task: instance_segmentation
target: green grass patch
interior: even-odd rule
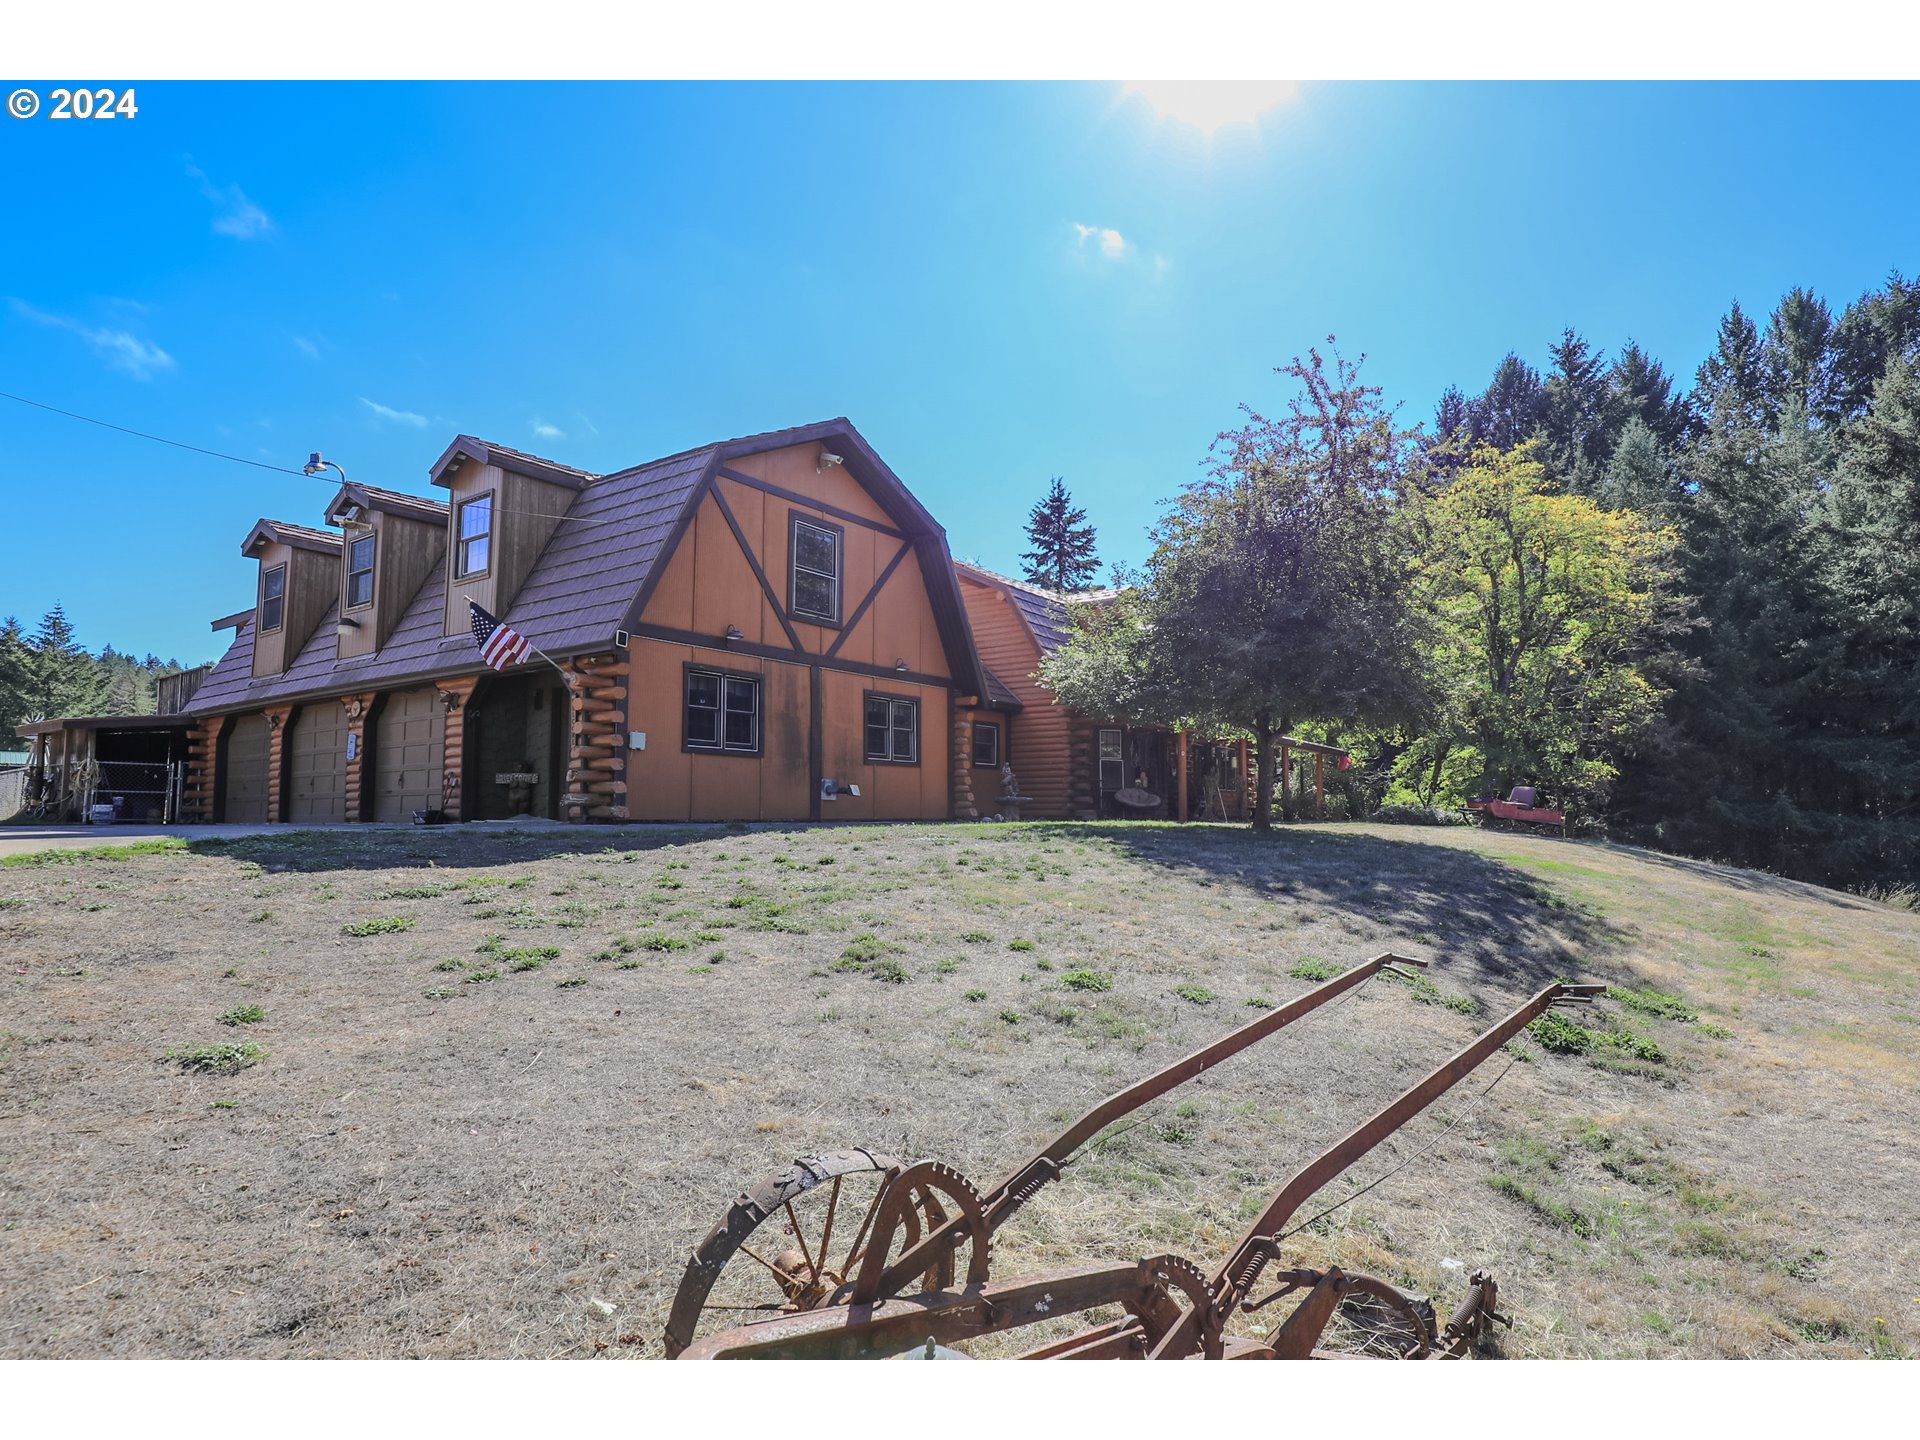
[[[1060,976],[1060,983],[1070,989],[1092,992],[1104,992],[1113,988],[1114,976],[1110,973],[1086,969],[1074,969],[1066,972]]]
[[[34,868],[80,864],[98,861],[119,862],[147,856],[182,853],[188,850],[188,841],[177,837],[153,837],[119,845],[109,845],[79,848],[61,848],[32,851],[0,858],[0,868]]]
[[[260,1045],[250,1042],[208,1044],[170,1048],[164,1057],[184,1070],[209,1074],[232,1075],[257,1063],[268,1053]]]
[[[364,921],[351,923],[341,926],[342,933],[350,937],[363,938],[382,934],[403,932],[414,927],[416,920],[411,917],[385,917]]]
[[[230,1027],[263,1022],[265,1018],[265,1011],[259,1005],[248,1005],[233,1008],[217,1016],[217,1023]]]
[[[966,991],[963,998],[970,1002],[979,1002],[988,999],[988,992],[981,989],[972,989]]]
[[[1291,977],[1315,982],[1324,982],[1344,973],[1347,968],[1335,962],[1311,957],[1302,957],[1287,971]]]
[[[988,943],[992,937],[988,932],[981,930],[970,930],[961,934],[960,939],[964,942],[970,944]]]
[[[1029,952],[1035,949],[1034,942],[1024,939],[1016,939],[1009,942],[1008,946],[1009,950],[1017,952]]]
[[[1176,996],[1190,1003],[1202,1006],[1212,1004],[1216,997],[1210,989],[1193,982],[1187,982],[1175,987],[1172,992]]]
[[[555,982],[557,988],[578,988],[586,986],[589,982],[585,976],[574,976]]]
[[[1657,1017],[1682,1023],[1694,1023],[1699,1018],[1697,1009],[1679,995],[1648,988],[1643,989],[1610,987],[1606,992],[1608,997],[1626,1008]]]
[[[464,979],[463,983],[471,985],[496,982],[500,973],[492,968],[470,972]]]

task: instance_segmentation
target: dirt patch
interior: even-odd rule
[[[1516,1327],[1498,1343],[1514,1355],[1896,1354],[1916,1347],[1914,1158],[1920,918],[1827,891],[1603,846],[1452,832],[1305,826],[1264,841],[1225,827],[1035,825],[754,830],[292,833],[102,861],[0,868],[0,1352],[13,1356],[653,1356],[687,1251],[744,1185],[810,1151],[861,1145],[945,1159],[985,1186],[1094,1100],[1312,984],[1313,972],[1389,949],[1433,960],[1427,992],[1380,980],[1173,1095],[1091,1149],[996,1241],[994,1272],[1176,1248],[1209,1268],[1290,1170],[1539,985],[1564,974],[1676,998],[1677,1007],[1603,1001],[1594,1025],[1648,1042],[1559,1054],[1522,1042],[1325,1193],[1315,1210],[1430,1144],[1413,1165],[1291,1242],[1300,1260],[1361,1266],[1454,1303],[1473,1266],[1493,1268]],[[182,1063],[201,1049],[259,1051],[238,1068]]]

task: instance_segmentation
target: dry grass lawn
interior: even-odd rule
[[[1431,959],[1428,990],[1382,979],[1226,1064],[1097,1144],[999,1237],[994,1272],[1174,1249],[1210,1268],[1295,1166],[1548,979],[1609,981],[1586,1055],[1518,1043],[1322,1196],[1327,1204],[1420,1150],[1405,1170],[1290,1242],[1299,1263],[1337,1262],[1429,1290],[1449,1310],[1474,1266],[1492,1268],[1515,1327],[1496,1342],[1507,1356],[1897,1356],[1920,1348],[1920,916],[1810,886],[1616,847],[1453,830],[1299,826],[1266,841],[1227,827],[1032,825],[751,830],[316,832],[0,868],[0,1347],[3,1356],[653,1356],[686,1253],[743,1187],[802,1153],[857,1144],[948,1160],[985,1186],[1096,1099],[1312,984],[1292,973],[1394,950]],[[192,1068],[186,1046],[260,1048],[237,1074]],[[1062,983],[1074,969],[1112,977],[1104,991]]]

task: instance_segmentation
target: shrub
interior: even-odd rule
[[[1466,818],[1459,812],[1438,807],[1403,804],[1383,806],[1369,817],[1374,823],[1437,826],[1455,826],[1467,824]]]

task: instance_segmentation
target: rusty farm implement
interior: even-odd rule
[[[1529,1023],[1557,1005],[1589,1003],[1604,986],[1551,984],[1294,1173],[1211,1275],[1177,1254],[1059,1269],[1003,1281],[989,1271],[994,1234],[1109,1125],[1393,966],[1425,964],[1387,953],[1365,962],[1106,1099],[984,1193],[952,1167],[930,1160],[908,1163],[862,1148],[805,1157],[740,1196],[693,1253],[675,1299],[665,1336],[668,1355],[689,1358],[866,1358],[901,1354],[933,1342],[946,1346],[1094,1311],[1121,1313],[1025,1351],[1024,1358],[1310,1358],[1337,1314],[1355,1323],[1374,1351],[1409,1358],[1464,1357],[1495,1319],[1496,1285],[1484,1271],[1474,1272],[1464,1297],[1443,1324],[1427,1299],[1378,1279],[1338,1269],[1285,1268],[1267,1295],[1253,1293],[1264,1271],[1281,1260],[1289,1224],[1309,1199],[1453,1087]],[[1258,1340],[1227,1333],[1228,1320],[1291,1298],[1287,1316]]]

